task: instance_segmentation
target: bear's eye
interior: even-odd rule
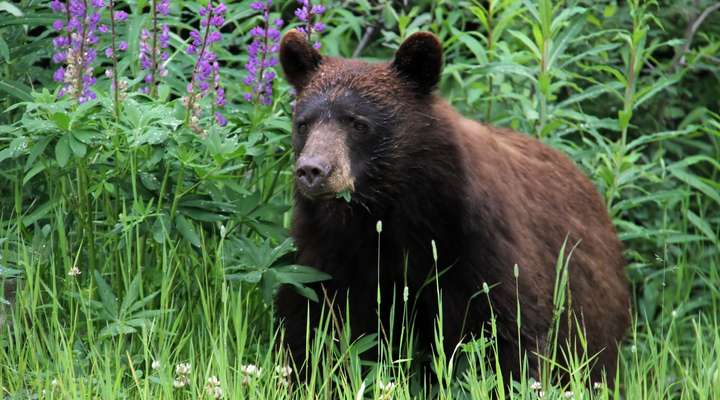
[[[297,130],[298,134],[303,135],[307,132],[308,126],[309,125],[305,122],[301,122],[297,124]]]
[[[369,128],[367,124],[362,121],[355,119],[354,118],[352,125],[355,130],[359,132],[363,133],[367,132]]]
[[[369,126],[363,121],[357,118],[350,116],[344,118],[346,124],[352,127],[356,132],[360,133],[364,133],[368,131],[369,130]]]

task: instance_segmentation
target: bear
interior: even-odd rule
[[[594,383],[606,379],[612,386],[617,364],[618,347],[630,323],[630,297],[622,246],[602,198],[592,182],[566,156],[530,136],[467,119],[436,93],[443,66],[443,49],[438,37],[429,32],[418,32],[406,37],[389,62],[373,62],[320,55],[301,32],[292,29],[282,37],[279,52],[280,65],[296,93],[292,121],[292,145],[295,158],[294,203],[291,231],[297,250],[297,264],[315,267],[333,278],[310,285],[322,299],[312,302],[288,285],[280,288],[276,300],[276,311],[285,328],[284,344],[296,364],[304,361],[307,325],[312,330],[326,307],[350,311],[343,320],[350,323],[353,337],[376,332],[390,323],[389,298],[406,290],[413,301],[414,331],[421,349],[432,350],[437,315],[442,312],[442,338],[446,352],[488,330],[492,317],[496,327],[497,360],[505,378],[520,379],[523,356],[527,358],[529,373],[537,378],[542,355],[549,350],[550,333],[556,323],[558,346],[580,348],[578,330],[582,330]],[[567,266],[567,297],[562,317],[558,319],[554,299],[559,256]],[[378,291],[386,303],[377,304]],[[429,276],[435,283],[426,285]]]

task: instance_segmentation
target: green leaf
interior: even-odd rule
[[[3,11],[8,13],[16,17],[20,17],[24,15],[23,13],[18,7],[7,1],[3,1],[1,2],[0,3],[0,11]]]
[[[0,54],[7,64],[8,63],[10,62],[10,52],[8,46],[6,42],[2,36],[0,36]]]
[[[668,169],[674,176],[703,193],[716,202],[720,205],[720,193],[702,180],[701,178],[693,174],[688,173],[687,171],[681,168],[672,168],[672,167]]]
[[[103,306],[107,312],[111,315],[116,318],[118,317],[118,305],[117,300],[113,291],[109,284],[105,281],[101,274],[97,271],[95,271],[95,277],[96,283],[98,287],[98,292]]]
[[[153,238],[156,242],[160,243],[164,243],[166,238],[169,238],[169,236],[172,231],[172,222],[169,216],[163,213],[157,216],[152,228],[152,232]]]
[[[696,214],[689,210],[687,212],[687,216],[690,222],[711,241],[716,244],[719,242],[717,236],[710,226],[706,221],[702,219]]]
[[[31,90],[30,88],[20,83],[3,80],[0,80],[0,92],[4,92],[22,101],[32,101],[33,99],[31,95],[29,94]]]
[[[65,135],[60,138],[56,144],[55,149],[55,157],[57,162],[60,167],[65,167],[67,164],[70,157],[71,151],[68,137],[69,136]]]
[[[73,135],[69,135],[69,145],[72,151],[75,156],[81,158],[85,156],[87,152],[87,146],[83,143],[77,140]]]
[[[299,265],[291,265],[287,266],[272,268],[276,275],[279,282],[289,284],[298,283],[309,283],[328,280],[332,278],[331,275],[311,267]]]
[[[68,131],[70,126],[70,118],[67,113],[63,112],[55,112],[50,116],[50,120],[53,121],[58,128],[64,131]]]
[[[197,247],[201,247],[201,241],[192,224],[182,215],[178,215],[175,219],[175,225],[178,230],[183,237],[190,242],[193,246]]]

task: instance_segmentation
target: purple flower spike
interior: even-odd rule
[[[168,16],[169,14],[170,4],[170,0],[160,0],[157,4],[157,12],[158,12],[164,16]]]
[[[305,24],[297,29],[305,34],[309,42],[313,32],[322,33],[325,29],[325,25],[319,21],[312,21],[319,18],[326,10],[324,6],[319,4],[312,5],[310,0],[296,0],[301,6],[295,10],[295,14],[300,21]],[[318,39],[313,44],[314,48],[319,49],[321,45]]]
[[[97,32],[105,29],[100,24],[100,9],[105,8],[105,0],[90,0],[89,5],[83,0],[68,0],[64,2],[60,0],[51,0],[50,7],[53,12],[65,14],[64,18],[54,21],[52,27],[58,32],[58,36],[53,39],[53,44],[57,50],[52,57],[52,61],[57,64],[62,64],[53,75],[53,79],[62,85],[57,95],[62,96],[69,94],[81,103],[94,99],[96,94],[92,91],[92,87],[96,82],[93,64],[96,57],[96,50],[93,46],[98,42]]]
[[[277,63],[277,59],[276,54],[279,47],[278,43],[280,38],[280,33],[278,29],[284,25],[282,19],[275,19],[271,24],[269,15],[270,11],[271,1],[253,3],[253,9],[261,11],[263,16],[262,25],[252,28],[249,33],[254,38],[248,49],[248,62],[246,63],[245,68],[248,74],[243,82],[252,89],[244,95],[245,101],[252,101],[267,105],[272,105],[272,83],[276,75],[274,71],[267,69],[274,67]]]
[[[200,31],[190,31],[191,40],[186,50],[187,55],[197,56],[190,82],[187,87],[188,94],[183,100],[188,110],[190,127],[199,133],[203,130],[196,124],[200,111],[197,103],[213,91],[215,100],[214,107],[222,108],[225,104],[225,91],[221,84],[219,66],[216,54],[212,50],[213,44],[222,41],[220,29],[224,24],[224,14],[227,8],[222,2],[214,6],[212,0],[206,7],[201,7],[199,11],[201,16]],[[228,121],[217,110],[214,114],[216,123],[221,126],[225,126]]]
[[[222,114],[218,111],[216,111],[215,114],[215,119],[218,125],[221,126],[225,126],[227,125],[227,121]]]

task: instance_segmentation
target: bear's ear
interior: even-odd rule
[[[425,94],[432,92],[435,86],[439,81],[443,62],[442,45],[438,39],[434,34],[427,32],[417,32],[407,38],[396,52],[395,57],[392,63],[393,68],[404,78],[408,80],[415,86],[417,90]]]
[[[293,29],[284,35],[280,45],[279,56],[280,62],[285,75],[290,84],[299,92],[307,85],[309,79],[316,70],[320,64],[322,57],[318,52],[307,40],[305,34],[297,30]]]

